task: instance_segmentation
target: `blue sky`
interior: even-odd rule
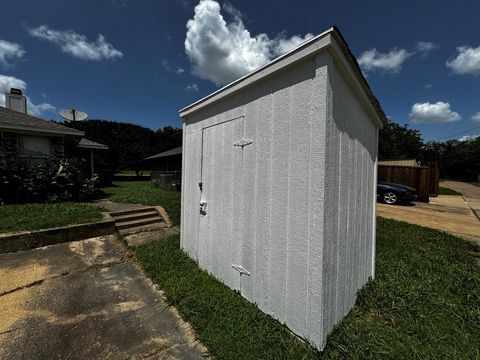
[[[28,1],[19,0],[3,4],[0,26],[0,92],[13,85],[23,88],[29,99],[30,112],[44,118],[60,119],[55,110],[74,106],[89,113],[90,117],[136,123],[155,129],[168,125],[181,126],[178,109],[208,94],[227,82],[261,65],[312,35],[320,33],[332,25],[338,26],[360,63],[369,83],[387,115],[393,120],[420,130],[426,140],[453,138],[480,134],[480,26],[478,22],[480,2],[476,1],[303,1],[257,1],[171,0],[167,1],[141,0],[74,0]]]

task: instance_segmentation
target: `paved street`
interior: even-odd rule
[[[0,254],[0,359],[145,359],[201,359],[205,350],[194,338],[190,327],[180,319],[173,308],[167,307],[161,295],[127,254],[123,246],[112,236],[60,244],[28,251]]]

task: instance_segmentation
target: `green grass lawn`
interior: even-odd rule
[[[102,190],[111,201],[125,203],[140,203],[146,205],[158,205],[164,207],[171,219],[174,225],[180,223],[180,192],[172,191],[168,189],[154,187],[147,181],[124,181],[122,182],[115,182],[112,187],[103,188]]]
[[[460,195],[462,194],[452,189],[444,187],[439,187],[439,195]]]
[[[480,187],[480,182],[472,182],[474,183],[470,183],[473,185]]]
[[[355,307],[330,335],[323,355],[316,353],[296,338],[282,325],[260,311],[237,294],[198,268],[195,262],[180,250],[178,237],[142,246],[135,250],[137,258],[143,265],[149,275],[165,292],[168,301],[178,309],[184,319],[192,324],[198,336],[216,359],[311,359],[319,357],[323,359],[430,359],[438,358],[453,359],[480,359],[480,268],[467,253],[478,248],[472,244],[445,233],[405,223],[379,218],[377,232],[376,278],[360,291]]]
[[[102,218],[101,212],[104,210],[100,207],[91,204],[73,203],[43,203],[21,204],[0,206],[0,233],[17,231],[36,230],[73,224],[93,222]]]

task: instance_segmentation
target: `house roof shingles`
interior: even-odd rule
[[[83,136],[84,132],[61,125],[52,121],[45,120],[0,106],[0,130],[23,131],[44,133],[66,135]]]

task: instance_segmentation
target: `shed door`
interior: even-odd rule
[[[241,246],[240,241],[242,179],[243,127],[244,117],[240,117],[212,126],[203,129],[201,188],[201,200],[199,206],[200,219],[199,250],[199,258],[205,268],[220,278],[229,285],[237,289],[236,278],[232,273],[236,271],[232,267],[240,253]]]

